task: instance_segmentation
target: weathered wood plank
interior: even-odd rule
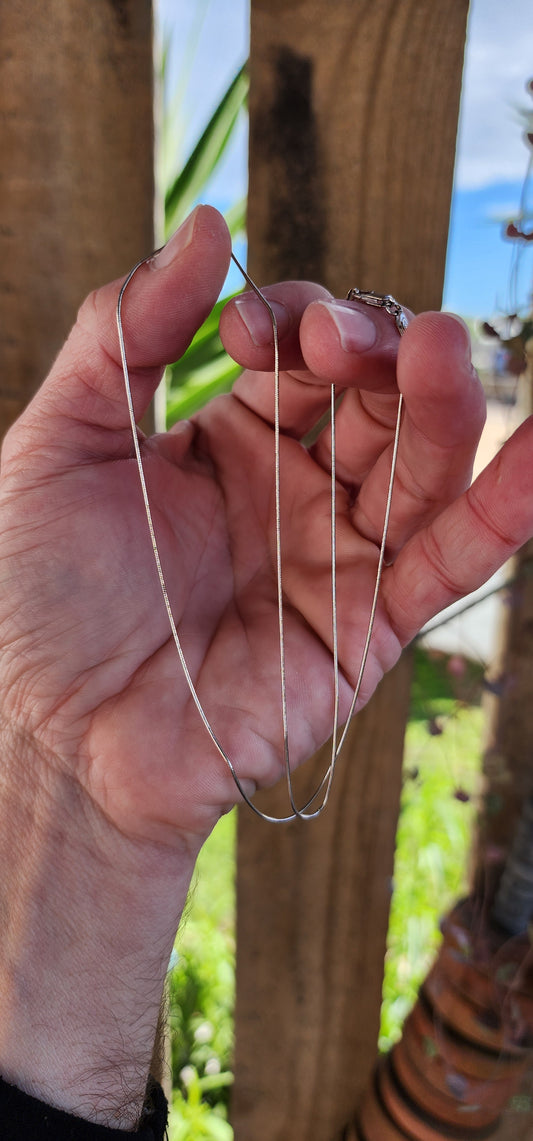
[[[46,373],[74,319],[81,300],[90,289],[125,272],[141,255],[153,249],[154,203],[152,0],[44,0],[40,3],[22,0],[14,4],[2,4],[0,14],[0,297],[0,434],[16,418]]]
[[[486,782],[484,803],[480,818],[474,874],[481,884],[490,878],[496,855],[498,869],[512,844],[524,802],[533,790],[533,772],[531,762],[533,747],[533,539],[520,550],[513,562],[514,580],[502,614],[499,649],[491,675],[495,690],[486,696],[487,741],[483,759]],[[507,1108],[494,1141],[527,1141],[533,1135],[533,1059],[531,1059],[520,1095]],[[533,338],[526,345],[527,367],[519,382],[519,407],[524,419],[533,413]]]
[[[350,730],[345,761],[339,763],[334,790],[327,811],[313,824],[298,823],[273,828],[240,811],[237,898],[237,937],[236,1082],[232,1114],[236,1138],[264,1141],[310,1137],[331,1141],[352,1111],[361,1085],[365,1083],[375,1057],[399,790],[403,731],[410,686],[410,664],[405,657]],[[287,811],[282,790],[256,799],[268,811]],[[326,748],[314,759],[309,789],[326,767],[330,756]]]
[[[522,805],[533,789],[531,758],[533,747],[533,539],[519,551],[512,564],[514,582],[501,613],[500,645],[489,678],[492,690],[487,692],[485,703],[487,738],[484,756],[484,770],[486,778],[486,792],[479,833],[478,865],[482,868],[486,865],[487,848],[499,848],[503,857],[511,844]],[[533,413],[533,337],[527,344],[527,367],[519,382],[519,409],[524,419]]]
[[[415,309],[438,307],[441,299],[468,0],[336,0],[252,0],[250,179],[249,228],[251,274],[260,282],[302,276],[321,281],[341,297],[353,284],[391,293]],[[238,1141],[333,1141],[353,1112],[375,1057],[410,665],[404,659],[356,721],[329,809],[317,824],[271,828],[241,811],[238,859],[238,954],[236,1030],[236,1081],[231,1112]],[[281,787],[265,795],[262,803],[275,814],[286,809]],[[319,755],[305,777],[311,787],[326,762]]]
[[[337,0],[252,0],[249,242],[251,271],[267,281],[296,272],[321,281],[341,296],[352,284],[392,293],[414,309],[440,307],[447,236],[468,0]]]
[[[79,305],[89,290],[122,274],[154,247],[154,148],[152,0],[18,0],[0,7],[0,438],[23,409],[46,374],[74,320]]]

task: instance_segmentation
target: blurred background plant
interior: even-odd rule
[[[162,53],[160,83],[163,99],[162,126],[160,148],[159,181],[164,202],[164,238],[168,238],[201,198],[226,154],[241,117],[247,113],[248,76],[246,64],[239,69],[188,155],[182,156],[182,128],[179,108],[187,78],[187,73],[181,72],[179,86],[172,92],[168,92],[167,65],[169,45],[167,40]],[[241,370],[225,353],[218,331],[221,310],[233,294],[228,292],[219,301],[196,335],[182,358],[167,367],[163,391],[164,409],[158,404],[158,420],[168,428],[178,420],[189,417],[215,395],[228,391]],[[232,203],[225,216],[234,245],[245,234],[246,198]],[[198,33],[199,23],[191,31],[191,41],[184,58],[194,61],[194,41]],[[198,7],[204,19],[209,6],[205,3]]]
[[[231,1141],[233,1134],[227,1120],[229,1095],[232,1079],[233,1018],[235,965],[235,812],[221,819],[200,856],[184,919],[177,937],[169,978],[169,991],[173,1092],[170,1125],[170,1141],[194,1141],[198,1138],[211,1138],[215,1141]]]
[[[439,922],[446,909],[468,889],[468,858],[481,790],[481,742],[484,665],[457,655],[423,647],[423,640],[416,645],[410,713],[405,738],[402,793],[396,843],[394,877],[385,966],[379,1047],[385,1052],[400,1038],[404,1021],[416,999],[418,989],[429,968],[440,941]]]

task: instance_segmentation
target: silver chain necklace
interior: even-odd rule
[[[268,311],[272,326],[274,350],[274,467],[277,600],[279,633],[280,691],[284,763],[291,813],[282,817],[271,816],[256,807],[243,788],[234,765],[217,736],[201,703],[187,664],[172,611],[159,551],[148,494],[133,404],[122,322],[122,303],[128,286],[139,268],[152,258],[153,254],[135,264],[122,285],[117,302],[116,317],[121,358],[134,450],[150,538],[162,595],[178,656],[190,693],[209,736],[228,768],[243,800],[256,815],[270,823],[287,823],[298,818],[307,821],[315,819],[322,813],[329,799],[336,763],[346,738],[360,691],[371,642],[384,561],[397,459],[403,399],[399,397],[385,510],[373,595],[358,674],[347,719],[339,739],[339,683],[336,569],[336,464],[335,420],[336,388],[332,383],[330,389],[331,466],[331,585],[332,649],[334,684],[334,705],[331,753],[329,765],[317,788],[301,808],[295,804],[289,749],[283,603],[281,516],[280,499],[281,472],[280,467],[280,381],[278,329],[275,314],[267,299],[232,253],[232,259],[252,290]],[[398,334],[402,336],[407,326],[407,319],[401,306],[392,296],[352,288],[347,295],[347,300],[354,300],[382,309],[393,318]],[[321,793],[320,803],[311,808]]]

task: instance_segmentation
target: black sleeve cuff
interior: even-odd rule
[[[12,1086],[0,1078],[0,1136],[3,1141],[124,1141],[129,1138],[134,1138],[138,1141],[164,1141],[167,1124],[168,1106],[161,1086],[150,1078],[141,1124],[136,1132],[127,1132],[96,1124],[48,1105]]]

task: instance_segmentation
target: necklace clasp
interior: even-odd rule
[[[394,319],[398,333],[402,336],[408,324],[403,308],[390,293],[386,295],[379,294],[374,291],[365,291],[355,287],[349,290],[346,299],[358,301],[368,305],[384,309]]]

